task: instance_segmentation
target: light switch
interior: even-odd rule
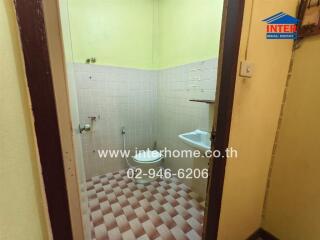
[[[254,64],[252,62],[246,61],[242,61],[241,63],[240,72],[240,76],[242,77],[246,77],[251,78],[253,76],[254,70]]]

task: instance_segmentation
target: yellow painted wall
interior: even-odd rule
[[[69,0],[70,22],[70,26],[74,57],[75,62],[85,63],[86,58],[96,57],[97,64],[141,68],[153,68],[153,55],[154,13],[154,5],[158,0]]]
[[[13,5],[12,1],[6,0],[0,2],[0,81],[1,85],[0,90],[0,189],[0,240],[39,240],[48,239],[48,234],[46,224],[40,184],[40,180],[37,154],[31,113],[28,101],[28,94],[23,66],[21,51],[19,44],[18,33]]]
[[[219,46],[223,0],[94,0],[69,0],[70,18],[70,28],[75,62],[84,63],[87,58],[97,57],[97,64],[148,69],[155,69],[176,66],[217,57],[219,53]]]
[[[158,60],[159,67],[162,68],[171,67],[188,63],[210,59],[214,57],[217,58],[219,54],[219,48],[221,24],[223,4],[223,0],[159,0],[159,25]]]
[[[255,64],[255,74],[251,79],[244,79],[237,76],[229,146],[235,147],[238,151],[238,159],[228,159],[227,163],[220,222],[219,239],[224,240],[244,240],[261,226],[261,219],[268,173],[277,125],[291,54],[292,40],[266,40],[266,26],[262,19],[282,11],[294,15],[298,0],[288,0],[284,1],[274,0],[255,0],[253,5],[252,26],[248,48],[248,60]],[[239,61],[243,60],[245,56],[252,1],[246,1],[240,50]]]
[[[320,183],[319,177],[320,169],[320,160],[319,154],[320,140],[320,127],[319,123],[320,115],[320,96],[319,92],[320,88],[320,72],[319,68],[320,36],[304,39],[301,47],[295,52],[292,76],[289,83],[287,98],[285,105],[276,153],[272,170],[270,186],[267,202],[263,227],[277,236],[281,239],[290,240],[316,240],[320,239]]]

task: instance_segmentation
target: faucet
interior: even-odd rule
[[[125,127],[122,127],[121,130],[121,134],[123,135],[127,134],[126,133]]]

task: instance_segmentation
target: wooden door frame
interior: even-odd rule
[[[47,200],[53,238],[58,240],[63,239],[75,239],[74,213],[71,207],[74,203],[70,196],[68,171],[70,162],[76,163],[74,159],[67,159],[63,150],[64,142],[61,138],[58,113],[54,84],[54,75],[50,59],[44,12],[44,0],[15,0],[15,5],[23,52],[27,79],[32,107],[43,178]],[[217,113],[214,123],[216,131],[213,147],[223,153],[228,146],[231,121],[236,76],[244,7],[244,0],[225,0],[224,9],[219,59],[218,86],[216,106]],[[226,158],[220,157],[210,161],[208,189],[203,238],[209,240],[217,239],[225,173]]]
[[[232,115],[235,85],[238,65],[238,59],[240,44],[242,27],[242,23],[244,11],[245,0],[225,0],[223,14],[221,30],[218,73],[216,98],[215,105],[215,113],[212,132],[211,135],[213,140],[211,148],[219,151],[223,154],[219,157],[211,159],[209,166],[209,172],[210,176],[208,182],[205,217],[204,224],[204,232],[203,239],[209,240],[214,239],[218,239],[219,224],[222,200],[226,164],[227,160],[225,156],[225,151],[229,145],[229,139]]]

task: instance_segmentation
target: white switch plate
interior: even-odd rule
[[[246,77],[251,78],[253,76],[254,70],[254,64],[252,62],[246,61],[242,61],[241,63],[240,72],[240,76],[242,77]]]

